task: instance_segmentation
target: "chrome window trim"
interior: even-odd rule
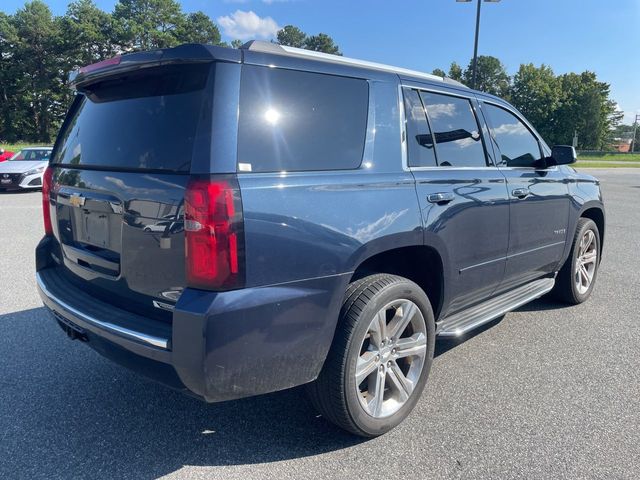
[[[549,147],[532,125],[518,112],[514,108],[507,104],[500,103],[492,100],[481,97],[477,99],[481,110],[482,108],[482,103],[485,103],[507,111],[516,117],[519,121],[525,125],[525,126],[537,141],[539,146],[541,155],[544,155],[544,147]],[[497,165],[498,169],[505,170],[523,169],[531,171],[541,170],[544,171],[557,171],[558,167],[557,165],[543,169],[537,169],[534,167],[510,167]],[[487,124],[487,128],[491,133],[491,127]],[[496,141],[492,138],[494,142]]]
[[[398,86],[398,101],[399,109],[400,131],[401,152],[402,166],[403,171],[412,171],[408,166],[407,137],[406,124],[406,114],[404,106],[403,86],[401,82]]]
[[[471,89],[468,94],[461,92],[453,91],[446,88],[441,88],[436,86],[421,84],[414,84],[406,82],[401,82],[400,86],[402,88],[417,89],[415,90],[425,91],[438,94],[447,95],[462,98],[470,100],[470,101],[477,98]]]
[[[495,166],[468,167],[442,166],[430,166],[428,167],[407,167],[412,171],[434,170],[435,171],[445,171],[468,170],[475,170],[473,171],[484,170],[497,171],[497,167]]]
[[[438,88],[399,82],[399,103],[401,122],[401,134],[404,141],[402,144],[402,167],[404,171],[443,170],[480,170],[489,169],[494,171],[498,168],[493,157],[489,152],[484,137],[484,133],[474,101],[480,103],[474,93],[472,96],[454,92],[447,89]],[[403,89],[405,88],[412,89],[465,99],[469,101],[480,132],[483,144],[483,151],[485,155],[485,161],[492,165],[473,167],[438,166],[420,167],[412,167],[408,166],[407,140],[406,127],[406,114],[404,110],[404,102]],[[426,115],[429,123],[427,110]]]

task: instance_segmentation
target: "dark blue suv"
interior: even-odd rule
[[[81,69],[71,81],[77,93],[57,140],[43,183],[43,209],[46,234],[37,248],[37,282],[42,299],[64,331],[117,362],[206,401],[216,402],[306,385],[313,403],[328,420],[363,437],[383,434],[403,420],[417,402],[432,364],[435,336],[458,336],[550,291],[571,304],[586,301],[593,288],[602,251],[604,212],[598,181],[566,165],[576,161],[573,147],[549,148],[523,116],[502,99],[469,89],[451,80],[393,67],[252,41],[240,49],[193,45],[121,56]]]

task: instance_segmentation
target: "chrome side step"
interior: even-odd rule
[[[543,295],[551,290],[555,283],[555,279],[551,278],[545,278],[531,282],[516,289],[505,293],[480,304],[444,318],[440,323],[437,335],[444,337],[453,337],[461,335],[504,314],[521,306]]]

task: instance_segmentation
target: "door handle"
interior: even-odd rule
[[[522,199],[526,197],[530,194],[530,192],[528,188],[517,188],[513,190],[512,189],[512,194],[514,197]]]
[[[427,201],[430,203],[434,203],[443,205],[450,202],[454,200],[455,196],[452,192],[440,192],[438,193],[432,193],[427,196]]]

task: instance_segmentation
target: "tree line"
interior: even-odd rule
[[[610,98],[610,85],[598,80],[595,73],[588,71],[558,75],[547,65],[522,64],[514,75],[510,76],[499,59],[492,56],[478,56],[476,85],[478,89],[506,99],[522,112],[549,144],[572,144],[573,136],[577,134],[579,149],[590,150],[605,150],[616,135],[625,130],[620,124],[623,114],[617,110],[615,101]],[[448,72],[436,68],[432,73],[439,76],[446,76],[470,86],[472,77],[472,60],[465,69],[453,61]]]
[[[112,12],[106,12],[97,7],[93,0],[75,0],[70,3],[64,16],[54,16],[48,6],[41,0],[34,0],[27,3],[12,16],[0,11],[0,140],[6,142],[22,141],[44,143],[52,142],[73,97],[67,85],[69,73],[81,66],[91,64],[119,54],[142,50],[171,47],[185,43],[202,43],[239,48],[243,42],[235,40],[229,45],[222,41],[218,27],[204,12],[184,13],[177,0],[118,0]],[[277,37],[284,43],[328,53],[340,54],[339,48],[327,34],[308,35],[290,24],[277,33]]]
[[[229,45],[222,41],[218,27],[204,12],[184,13],[177,0],[118,0],[112,12],[104,12],[91,0],[73,0],[64,15],[54,16],[43,0],[32,0],[11,16],[0,11],[0,140],[8,142],[24,141],[50,143],[54,138],[73,96],[67,85],[68,75],[72,70],[122,53],[175,46],[184,43],[204,43],[238,48],[243,43],[236,39]],[[497,57],[479,56],[477,83],[479,89],[510,100],[534,125],[550,144],[570,144],[575,131],[578,135],[578,147],[585,149],[604,149],[621,118],[610,95],[610,85],[599,81],[593,72],[572,73],[556,76],[550,67],[525,64],[511,77]],[[294,25],[287,25],[277,32],[275,41],[280,44],[340,55],[340,48],[328,34],[309,35]],[[465,69],[453,62],[447,72],[437,68],[433,73],[469,84],[471,80],[471,64]]]

